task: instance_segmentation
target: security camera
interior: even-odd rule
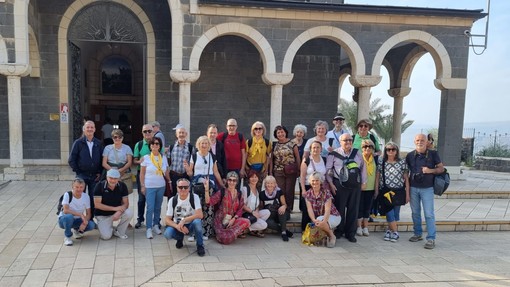
[[[465,30],[464,33],[465,36],[467,37],[471,37],[471,32],[469,30]]]

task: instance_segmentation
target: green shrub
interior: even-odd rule
[[[476,154],[479,156],[497,157],[510,158],[510,149],[505,145],[496,144],[496,145],[488,147],[486,147]]]

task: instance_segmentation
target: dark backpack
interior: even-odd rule
[[[222,136],[221,141],[224,145],[225,143],[225,141],[228,136],[228,133],[226,132],[224,132]],[[244,139],[242,133],[238,133],[239,140],[241,143]]]
[[[361,171],[358,165],[354,160],[354,158],[358,152],[358,149],[353,149],[350,154],[347,158],[341,155],[335,151],[329,153],[343,161],[343,165],[342,169],[338,175],[333,167],[333,170],[337,175],[339,179],[342,186],[350,189],[359,188],[361,183]]]
[[[250,149],[253,143],[253,139],[249,139],[247,142],[247,148]],[[264,137],[265,144],[267,149],[269,149],[269,140]]]
[[[172,206],[175,214],[175,208],[177,204],[179,194],[178,196],[177,194],[172,197]],[[190,193],[190,203],[192,208],[195,209],[194,198],[194,194],[191,190]]]
[[[62,203],[65,192],[59,199],[57,207],[57,211],[56,213],[58,216],[63,209],[63,205]],[[73,197],[72,195],[72,191],[68,191],[67,193],[69,197],[69,203],[71,203]]]
[[[138,151],[139,156],[141,157],[140,155],[142,147],[143,147],[143,140],[139,140],[141,141],[137,142],[137,144],[135,144],[135,146]]]

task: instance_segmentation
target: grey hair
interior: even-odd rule
[[[316,131],[317,127],[322,126],[324,126],[327,132],[329,128],[329,126],[327,122],[322,120],[318,120],[315,124],[314,129],[314,133],[316,133]]]
[[[293,135],[295,136],[297,132],[297,131],[302,130],[306,137],[307,130],[307,127],[305,125],[301,124],[297,124],[294,128],[293,131]]]

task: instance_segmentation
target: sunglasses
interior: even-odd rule
[[[263,128],[259,127],[253,129],[256,131],[263,130]]]
[[[187,189],[190,187],[188,186],[177,186],[178,189],[183,190]]]
[[[160,143],[159,142],[155,142],[150,145],[158,145],[159,147]]]
[[[362,124],[360,125],[359,126],[359,127],[363,128],[367,127],[366,128],[370,127],[368,125]]]
[[[143,130],[144,135],[145,134],[154,132],[151,130]]]
[[[346,140],[342,140],[340,141],[347,142],[353,142],[353,139],[344,139]]]
[[[237,179],[232,179],[230,178],[226,180],[229,182],[237,182]]]
[[[111,138],[116,139],[121,139],[124,137],[120,136],[114,136]]]
[[[392,152],[397,150],[394,148],[387,148],[386,151],[390,152],[391,151]]]
[[[363,149],[371,149],[374,147],[372,146],[362,146]]]

